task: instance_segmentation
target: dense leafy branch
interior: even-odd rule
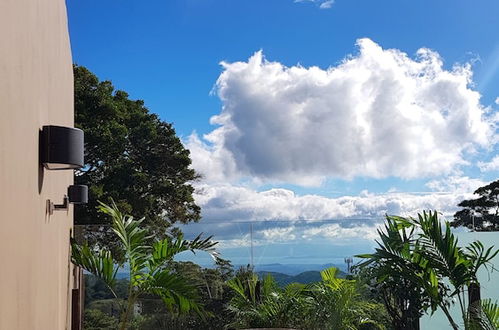
[[[473,230],[480,231],[499,231],[499,179],[474,191],[475,196],[476,195],[480,197],[473,199],[465,200],[458,204],[458,206],[464,208],[455,213],[454,220],[451,224],[454,227],[465,226]]]
[[[76,207],[75,222],[81,224],[109,223],[108,219],[97,209],[99,200],[109,203],[113,199],[120,209],[137,218],[146,217],[139,226],[149,228],[149,233],[160,238],[165,237],[167,228],[176,222],[185,223],[200,220],[200,208],[196,205],[192,195],[194,191],[191,182],[199,177],[192,168],[189,153],[175,133],[173,126],[161,120],[156,114],[150,113],[141,100],[131,100],[126,92],[115,90],[110,81],[101,81],[87,69],[81,66],[74,66],[75,116],[75,126],[84,130],[85,136],[85,167],[77,171],[75,180],[77,184],[89,185],[89,205]],[[105,226],[86,227],[86,237],[91,245],[110,246],[116,244],[115,237]]]

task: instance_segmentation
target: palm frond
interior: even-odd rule
[[[121,212],[113,201],[111,206],[100,202],[99,210],[112,217],[112,226],[113,232],[117,235],[121,242],[130,267],[131,280],[138,280],[140,277],[140,271],[144,269],[146,266],[147,255],[151,249],[150,246],[146,245],[147,238],[147,231],[140,227],[143,219],[136,220],[131,216],[126,215]]]
[[[218,252],[216,251],[214,247],[218,242],[212,242],[212,236],[202,239],[200,234],[195,239],[191,241],[183,239],[183,234],[174,239],[168,237],[164,239],[157,241],[152,244],[151,258],[149,258],[147,266],[150,271],[155,272],[161,270],[171,261],[172,261],[174,256],[182,252],[189,251],[194,253],[197,251],[203,251],[209,253],[216,261],[219,256]]]
[[[491,260],[495,258],[499,253],[499,249],[493,250],[495,246],[490,246],[486,251],[483,244],[479,241],[475,241],[467,245],[465,255],[470,260],[471,264],[470,268],[472,276],[476,279],[476,275],[479,268],[483,266],[488,270],[489,267],[493,267]]]
[[[103,281],[114,294],[113,290],[116,282],[116,276],[119,266],[114,260],[110,252],[106,250],[94,251],[87,245],[78,245],[73,241],[71,244],[72,250],[71,257],[74,264],[93,274]]]
[[[491,324],[497,328],[499,328],[499,305],[498,301],[494,302],[490,299],[486,299],[481,301],[482,312],[484,313],[490,323]]]
[[[153,275],[147,282],[147,287],[142,288],[144,291],[151,292],[159,296],[170,310],[180,313],[186,313],[193,311],[201,315],[203,310],[201,306],[198,302],[198,298],[197,287],[187,281],[184,277],[179,274],[164,270]]]

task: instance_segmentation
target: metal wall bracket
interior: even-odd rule
[[[68,198],[65,194],[62,204],[54,204],[49,198],[47,201],[47,213],[50,215],[52,215],[54,211],[59,211],[68,210],[69,200],[68,202]]]

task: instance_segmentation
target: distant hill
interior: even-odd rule
[[[284,277],[281,275],[286,275],[290,277],[298,277],[294,282],[305,283],[309,276],[316,276],[313,278],[317,278],[317,281],[320,280],[320,275],[317,275],[320,271],[331,267],[335,267],[339,269],[342,274],[346,270],[344,265],[338,265],[330,263],[324,264],[287,264],[274,263],[270,264],[263,264],[255,265],[254,270],[257,273],[270,273],[281,274],[275,276]],[[117,279],[128,279],[129,273],[126,267],[119,270],[117,274]],[[237,264],[232,267],[236,270],[240,267],[245,265],[237,265]],[[213,268],[213,265],[203,265],[203,267],[209,268]],[[315,272],[315,275],[306,275],[310,272]]]
[[[274,263],[272,264],[261,264],[255,265],[254,272],[273,272],[285,274],[294,276],[304,272],[311,271],[320,271],[331,267],[335,267],[343,271],[346,269],[343,265],[336,265],[331,263],[325,264],[286,264]],[[237,269],[237,265],[235,268]]]
[[[285,286],[291,283],[297,283],[308,284],[321,281],[320,271],[308,271],[295,275],[289,275],[277,272],[258,271],[257,273],[260,278],[262,278],[270,274],[275,280],[279,286]],[[340,270],[338,274],[338,278],[344,278],[347,274]]]

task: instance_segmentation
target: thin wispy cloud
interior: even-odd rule
[[[298,3],[312,3],[316,5],[321,9],[328,9],[332,7],[335,2],[334,0],[296,0],[293,2]]]
[[[488,55],[488,59],[481,64],[484,65],[485,73],[481,78],[479,82],[479,86],[481,90],[485,90],[489,88],[490,84],[499,72],[499,46],[498,44],[489,56]]]
[[[319,8],[323,9],[327,9],[331,8],[334,3],[334,0],[329,0],[322,2],[319,6]]]

